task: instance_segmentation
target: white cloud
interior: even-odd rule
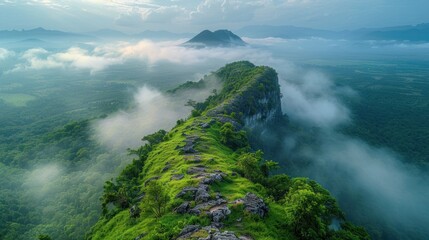
[[[292,120],[312,126],[327,128],[332,128],[339,125],[347,123],[350,121],[350,113],[347,107],[340,101],[338,99],[337,95],[341,93],[347,93],[347,91],[343,91],[343,89],[337,89],[326,76],[319,72],[312,71],[305,74],[302,78],[290,79],[281,82],[281,86],[283,94],[282,107]]]
[[[27,192],[36,189],[38,190],[33,192],[33,197],[44,197],[49,191],[53,183],[57,182],[57,180],[61,177],[64,170],[60,165],[56,164],[47,164],[49,165],[40,166],[34,169],[26,175],[26,179],[24,181],[23,187],[28,188]]]
[[[429,192],[427,172],[421,171],[410,165],[402,163],[401,158],[389,150],[375,147],[358,139],[336,133],[320,134],[317,144],[308,146],[302,153],[313,161],[307,168],[302,170],[330,189],[332,193],[338,196],[340,203],[349,205],[345,212],[356,214],[358,212],[364,216],[360,221],[365,221],[365,224],[377,222],[381,226],[385,225],[395,228],[401,228],[398,237],[405,237],[409,231],[416,235],[427,235],[427,225],[429,221],[429,216],[421,213],[429,211],[427,203]],[[359,195],[359,203],[355,206],[354,202]],[[382,227],[378,230],[390,231]]]
[[[111,56],[109,52],[101,51],[101,55],[96,54],[99,49],[97,48],[92,52],[79,48],[71,48],[65,52],[52,55],[52,58],[60,62],[66,63],[75,68],[84,69],[88,69],[92,72],[96,72],[104,69],[109,66],[122,63],[122,58],[115,56]]]
[[[122,150],[129,147],[136,147],[141,145],[141,138],[146,135],[150,134],[160,129],[168,130],[173,127],[175,123],[178,119],[186,117],[190,113],[190,108],[184,106],[185,102],[163,95],[158,91],[144,86],[134,95],[135,108],[129,111],[120,111],[105,119],[98,121],[94,126],[96,132],[96,136],[100,143],[111,148],[118,148]]]
[[[128,27],[133,26],[138,26],[142,24],[143,23],[141,11],[137,8],[133,8],[121,14],[116,18],[116,24],[121,25],[119,26],[124,26]]]
[[[271,58],[271,54],[250,47],[230,48],[206,48],[200,49],[190,48],[179,46],[186,40],[160,42],[156,42],[145,40],[136,43],[119,42],[112,44],[106,44],[98,46],[91,50],[74,47],[62,52],[54,53],[41,48],[27,50],[20,56],[24,62],[17,64],[11,72],[16,71],[29,70],[33,69],[38,70],[42,69],[63,68],[87,69],[93,74],[110,67],[108,66],[123,64],[130,60],[136,60],[149,65],[159,62],[168,62],[182,65],[201,64],[212,60],[231,61],[246,59],[252,60],[265,59]]]
[[[142,20],[146,23],[176,23],[186,20],[186,16],[187,10],[184,8],[180,7],[176,5],[171,5],[173,6],[161,6],[157,8],[153,8],[145,9],[142,13]]]
[[[129,9],[125,12],[119,15],[116,20],[117,24],[125,27],[142,25],[147,23],[154,24],[176,24],[181,23],[187,20],[188,9],[175,5],[169,5],[167,6],[133,7]]]
[[[148,61],[150,63],[161,61],[165,61],[180,64],[184,64],[186,65],[206,62],[206,61],[215,59],[226,60],[237,60],[242,58],[251,57],[256,54],[258,55],[261,53],[255,49],[247,48],[238,48],[234,49],[226,48],[215,48],[217,49],[208,48],[198,49],[179,46],[184,41],[170,42],[165,42],[157,43],[150,41],[142,41],[136,44],[126,46],[120,49],[121,56],[125,58],[135,58]]]
[[[122,59],[112,55],[108,52],[103,52],[107,49],[101,50],[101,55],[99,55],[100,50],[96,48],[92,51],[74,47],[67,50],[68,51],[57,53],[53,53],[41,48],[31,49],[24,52],[21,57],[25,62],[17,64],[11,71],[34,70],[58,68],[63,68],[68,67],[82,69],[88,69],[93,73],[102,70],[111,65],[122,63]]]
[[[52,56],[49,56],[49,52],[46,50],[41,48],[37,48],[35,49],[31,49],[24,52],[21,57],[25,62],[26,63],[20,63],[14,66],[16,67],[10,71],[12,72],[30,69],[34,69],[38,70],[40,69],[59,68],[64,67],[64,64],[55,60]]]
[[[245,2],[233,0],[205,0],[197,6],[195,10],[190,13],[190,18],[194,23],[199,24],[216,23],[223,22],[227,22],[231,21],[236,22],[248,21],[252,19],[256,10],[260,7],[257,1],[247,1]]]
[[[96,139],[102,144],[112,149],[118,149],[122,150],[131,147],[137,147],[142,144],[141,140],[144,136],[152,133],[160,129],[169,130],[175,125],[177,120],[185,118],[190,114],[191,108],[185,105],[189,99],[199,102],[203,101],[211,94],[213,89],[219,89],[219,83],[216,79],[212,78],[206,81],[206,86],[202,89],[181,91],[171,95],[163,94],[157,90],[146,86],[141,87],[134,96],[133,106],[135,107],[126,111],[120,111],[104,119],[97,121],[93,126],[95,130]]]
[[[53,9],[57,9],[68,8],[69,6],[67,3],[67,1],[61,1],[43,0],[29,0],[25,2],[27,3],[25,4],[30,5],[40,5],[49,8]]]
[[[29,181],[29,184],[32,184],[36,186],[40,186],[45,184],[52,180],[56,177],[61,173],[61,168],[57,165],[53,164],[51,165],[46,165],[36,169],[32,171],[29,175],[29,179],[31,179],[31,181]]]
[[[4,60],[15,55],[16,54],[12,51],[2,48],[0,48],[0,60]]]

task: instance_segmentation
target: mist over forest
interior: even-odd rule
[[[331,192],[352,222],[365,227],[374,239],[423,239],[429,235],[427,228],[429,221],[427,200],[429,199],[428,159],[429,127],[425,125],[429,115],[429,58],[429,44],[420,42],[348,40],[313,38],[304,39],[258,38],[243,37],[249,45],[233,48],[188,48],[180,45],[187,39],[174,39],[166,41],[129,39],[47,44],[36,42],[3,43],[0,47],[0,201],[0,239],[36,239],[39,234],[48,234],[55,239],[81,239],[98,219],[101,211],[100,200],[104,182],[115,177],[134,158],[127,149],[142,146],[142,137],[161,129],[170,130],[179,119],[185,119],[193,110],[185,104],[190,99],[200,102],[205,100],[218,84],[215,80],[205,89],[172,96],[166,92],[188,81],[198,81],[207,74],[230,62],[242,60],[273,67],[279,74],[283,111],[289,122],[278,126],[268,126],[261,136],[266,157],[279,162],[281,167],[278,172],[315,179]],[[271,129],[283,129],[280,133]]]

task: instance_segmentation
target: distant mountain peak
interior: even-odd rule
[[[240,37],[228,30],[224,29],[220,29],[213,32],[209,30],[204,30],[185,43],[184,45],[194,47],[227,47],[242,46],[247,45]]]
[[[61,41],[73,39],[75,40],[78,39],[84,41],[91,40],[95,39],[93,37],[81,34],[74,33],[70,32],[65,32],[57,30],[49,30],[42,27],[32,28],[34,29],[24,30],[26,29],[18,30],[14,30],[10,31],[6,30],[0,31],[0,39],[4,40],[5,39],[13,40],[18,41],[25,41],[29,39],[48,40],[61,39]]]

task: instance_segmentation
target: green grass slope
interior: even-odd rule
[[[87,239],[266,239],[369,239],[365,230],[346,222],[342,213],[329,193],[315,182],[304,178],[292,179],[285,175],[271,175],[269,171],[276,167],[276,163],[263,159],[263,153],[249,147],[245,126],[246,119],[253,116],[260,116],[253,119],[262,123],[274,120],[272,116],[279,116],[277,98],[273,93],[279,93],[277,75],[274,70],[268,67],[258,67],[248,62],[238,62],[227,65],[206,78],[214,76],[220,80],[223,89],[216,92],[203,103],[196,103],[192,115],[186,120],[179,120],[176,126],[169,132],[161,131],[145,137],[146,144],[138,149],[130,151],[138,157],[114,180],[106,182],[103,198],[103,215],[88,235]],[[270,112],[277,112],[273,115],[261,116]],[[257,107],[249,111],[252,105]]]

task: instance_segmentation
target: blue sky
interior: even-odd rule
[[[335,30],[415,24],[429,21],[429,15],[427,11],[429,7],[429,0],[282,0],[206,0],[202,1],[190,0],[0,0],[0,29],[26,29],[41,27],[78,32],[92,31],[98,29],[109,28],[129,32],[137,32],[145,30],[166,30],[176,32],[194,32],[204,29],[228,28],[233,30],[248,25],[258,25],[262,24],[279,25],[291,25]]]

